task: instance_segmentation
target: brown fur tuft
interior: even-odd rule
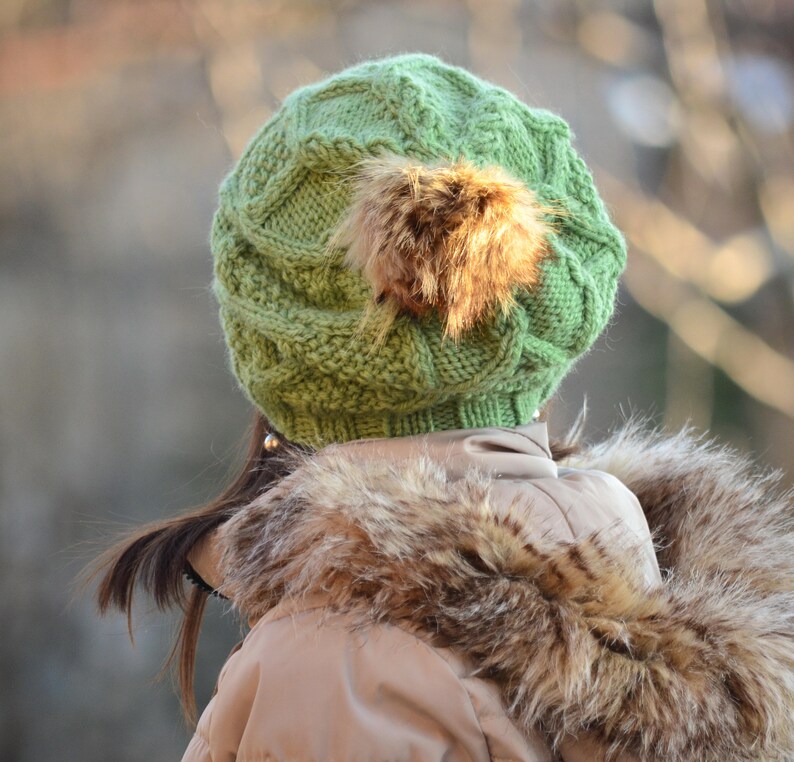
[[[479,168],[466,160],[430,167],[402,157],[390,156],[369,159],[360,166],[351,210],[334,242],[349,246],[345,264],[362,272],[374,289],[374,303],[386,302],[392,313],[406,312],[420,317],[435,308],[442,316],[445,333],[455,340],[498,308],[506,312],[514,303],[513,289],[536,287],[540,279],[540,264],[549,252],[548,237],[552,228],[544,217],[553,211],[539,204],[533,192],[497,167]]]

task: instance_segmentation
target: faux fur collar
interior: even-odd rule
[[[464,479],[451,481],[442,467],[425,458],[362,465],[340,451],[325,458],[307,459],[260,500],[242,510],[223,530],[225,591],[246,613],[263,613],[285,597],[324,592],[333,607],[355,612],[362,624],[387,621],[418,630],[467,656],[500,686],[508,711],[520,727],[544,730],[554,744],[566,734],[595,733],[613,754],[625,750],[644,760],[792,760],[794,756],[794,548],[791,524],[792,494],[780,494],[776,477],[754,473],[748,463],[731,453],[681,435],[666,439],[631,427],[578,457],[570,464],[614,473],[637,494],[659,543],[658,557],[666,578],[657,589],[647,590],[632,567],[632,558],[595,535],[573,544],[527,544],[514,520],[499,517],[492,504],[489,477],[472,472]]]

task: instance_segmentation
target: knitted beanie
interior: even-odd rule
[[[250,143],[223,185],[210,239],[216,267],[214,285],[233,370],[243,390],[279,432],[294,442],[316,446],[365,438],[392,437],[442,430],[525,424],[552,394],[574,361],[591,346],[612,315],[617,283],[625,262],[625,241],[609,219],[584,162],[572,149],[569,126],[553,113],[527,107],[508,92],[427,55],[411,54],[361,64],[291,94]]]

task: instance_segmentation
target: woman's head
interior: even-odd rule
[[[571,148],[569,127],[557,116],[525,106],[509,93],[428,56],[410,55],[363,64],[293,94],[255,137],[223,185],[212,234],[216,290],[234,373],[257,410],[246,459],[236,478],[215,501],[191,513],[144,527],[110,549],[97,563],[99,609],[120,608],[130,616],[135,586],[144,587],[161,607],[178,606],[186,612],[175,651],[185,706],[191,714],[193,662],[206,593],[195,587],[188,596],[181,573],[195,544],[291,469],[295,457],[330,442],[526,423],[552,394],[574,360],[588,349],[609,319],[626,252],[621,236],[609,221],[585,165]],[[264,443],[271,430],[281,443],[273,451]],[[554,456],[566,455],[567,447],[552,445]]]
[[[608,218],[585,165],[571,148],[569,127],[558,116],[526,106],[509,93],[426,55],[408,55],[359,65],[294,93],[252,141],[223,185],[211,240],[215,262],[215,287],[234,372],[250,400],[292,441],[314,446],[360,438],[399,436],[444,429],[521,425],[552,394],[573,362],[590,346],[611,316],[617,281],[626,259],[623,240]]]

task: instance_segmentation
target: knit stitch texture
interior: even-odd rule
[[[616,287],[626,256],[623,238],[611,223],[583,160],[573,151],[569,126],[553,113],[528,107],[508,92],[427,55],[411,54],[362,64],[292,93],[248,145],[238,164],[222,184],[211,240],[215,264],[214,286],[234,373],[248,397],[283,435],[295,442],[316,446],[362,438],[393,437],[441,430],[525,424],[557,387],[573,362],[591,346],[612,315]],[[362,329],[361,317],[371,297],[371,288],[361,275],[343,266],[344,251],[329,245],[350,204],[356,163],[385,151],[428,163],[466,159],[481,167],[498,166],[533,190],[541,204],[556,209],[550,256],[543,262],[540,286],[516,293],[516,307],[505,315],[498,313],[456,343],[445,337],[439,315],[398,318],[381,344],[374,345],[375,326]]]

